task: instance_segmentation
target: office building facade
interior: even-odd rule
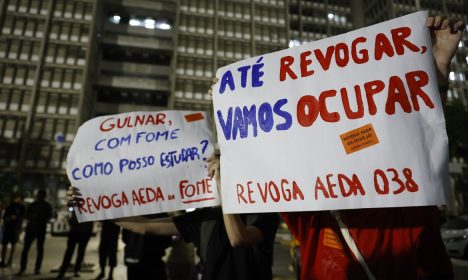
[[[137,0],[0,0],[0,174],[10,174],[23,178],[27,185],[44,184],[63,187],[67,184],[65,169],[66,156],[77,129],[83,121],[96,116],[141,110],[145,111],[171,109],[196,110],[211,110],[211,97],[206,93],[218,68],[236,61],[340,34],[422,9],[429,9],[431,14],[443,14],[468,21],[465,1],[459,0],[348,0],[169,0],[161,1]],[[466,33],[452,65],[450,98],[458,98],[467,106],[468,82],[468,38]]]

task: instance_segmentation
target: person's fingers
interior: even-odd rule
[[[220,165],[219,159],[215,156],[213,156],[209,158],[208,163],[208,176],[211,178],[215,177],[219,169]]]
[[[447,28],[448,26],[449,28],[450,21],[448,19],[444,19],[442,22],[441,27],[442,30]]]
[[[215,176],[216,168],[212,165],[211,164],[208,168],[208,176],[211,178],[213,178],[214,174]]]
[[[434,22],[434,27],[440,27],[440,26],[442,22],[442,17],[440,16],[436,16]]]
[[[216,77],[213,77],[212,80],[212,84],[209,90],[208,89],[208,94],[211,95],[212,95],[213,91],[213,86],[220,80]]]
[[[426,21],[426,26],[428,27],[432,27],[434,24],[434,17],[428,17]]]
[[[461,31],[463,32],[465,28],[465,24],[462,20],[458,20],[453,26],[453,31],[458,32],[456,31]]]

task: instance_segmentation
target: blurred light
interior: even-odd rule
[[[458,45],[459,48],[462,48],[464,46],[463,41],[460,41]]]
[[[152,18],[147,18],[146,20],[145,18],[144,24],[145,28],[150,29],[154,29],[155,27],[155,20],[151,19]]]
[[[122,18],[118,15],[113,15],[110,20],[111,22],[115,24],[119,24],[121,19]]]
[[[156,22],[155,26],[157,29],[166,30],[170,30],[172,28],[170,24],[168,22],[164,21],[160,21]]]
[[[301,44],[299,40],[298,40],[292,39],[294,40],[290,40],[289,43],[289,48],[296,47],[294,46],[299,46]]]
[[[196,210],[196,208],[189,208],[184,211],[188,212],[192,212]]]
[[[69,212],[73,212],[74,210],[74,208],[72,207],[70,207],[68,208]]]
[[[466,62],[468,63],[468,56],[464,57],[466,58]]]
[[[328,13],[328,19],[333,19],[334,18],[334,14],[330,13]]]
[[[454,72],[450,72],[449,75],[449,79],[453,81],[454,79],[455,81],[455,73]]]
[[[138,26],[140,25],[140,21],[136,19],[130,19],[129,24],[131,26]]]

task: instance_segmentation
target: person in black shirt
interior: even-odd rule
[[[0,267],[3,267],[11,265],[15,250],[15,247],[20,233],[25,212],[25,208],[21,202],[21,196],[18,194],[14,194],[12,201],[7,207],[3,216],[4,225],[3,228],[2,249]],[[8,244],[11,244],[10,254],[7,262],[5,262]]]
[[[214,207],[200,210],[172,218],[161,218],[149,220],[139,217],[124,218],[113,220],[120,226],[136,233],[143,234],[168,235],[180,235],[186,241],[195,243],[200,255],[203,280],[215,280],[219,279],[228,280],[272,280],[273,243],[280,217],[275,213],[249,214],[241,215],[223,214],[220,207]],[[216,178],[219,187],[219,159],[211,158],[209,162],[209,175]],[[68,193],[68,200],[78,204],[80,199],[78,189],[70,187]]]
[[[92,235],[93,227],[93,223],[91,222],[78,223],[77,217],[73,211],[73,214],[69,221],[70,227],[70,231],[68,235],[67,246],[59,272],[57,279],[64,279],[65,274],[70,264],[76,245],[78,245],[78,251],[75,263],[74,270],[74,277],[80,277],[79,273],[84,257],[87,245],[89,240]]]
[[[243,224],[260,232],[262,236],[262,239],[252,244],[248,241],[244,244],[238,241],[238,244],[231,242],[223,222],[223,214],[220,207],[214,207],[212,208],[204,208],[182,215],[173,218],[174,223],[181,237],[187,242],[192,242],[199,249],[199,253],[201,260],[201,266],[203,279],[223,279],[227,280],[242,279],[263,280],[272,279],[273,245],[276,232],[279,220],[279,216],[275,213],[257,214],[246,214],[238,216]]]
[[[46,226],[52,215],[52,206],[45,200],[46,196],[45,190],[39,190],[36,197],[36,200],[27,207],[26,218],[28,221],[26,228],[23,251],[22,250],[20,270],[17,274],[18,276],[23,274],[27,267],[28,253],[33,241],[37,238],[37,251],[35,267],[35,275],[40,274],[41,265],[42,263],[43,253],[46,231]]]
[[[144,235],[138,234],[127,230],[123,230],[123,240],[126,245],[124,253],[124,260],[127,267],[127,280],[152,279],[164,280],[167,279],[166,266],[162,258],[165,254],[165,249],[171,246],[172,238],[168,236]],[[167,214],[158,214],[154,215],[142,216],[149,219],[153,219],[161,217],[167,217]]]
[[[118,239],[120,232],[120,227],[116,225],[112,222],[107,220],[102,221],[102,226],[100,238],[99,251],[99,262],[101,271],[97,278],[97,280],[101,279],[105,277],[105,269],[107,260],[108,260],[110,268],[107,280],[113,280],[113,271],[117,263],[117,255]]]

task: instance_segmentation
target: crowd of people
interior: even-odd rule
[[[453,279],[452,267],[440,235],[439,213],[436,206],[410,207],[286,213],[224,214],[221,207],[205,208],[173,217],[165,216],[131,217],[104,222],[99,250],[100,280],[106,276],[106,266],[109,265],[108,279],[112,279],[116,262],[115,255],[120,228],[124,228],[125,262],[128,267],[128,279],[167,279],[163,263],[156,264],[148,259],[160,259],[166,247],[170,245],[170,236],[178,236],[187,242],[193,243],[200,258],[200,269],[203,280],[220,279],[227,280],[244,279],[263,280],[272,279],[273,244],[280,217],[287,223],[291,232],[299,242],[302,264],[301,279]],[[50,217],[50,207],[45,201],[44,192],[39,192],[36,201],[25,210],[19,199],[15,197],[3,216],[4,230],[1,266],[10,265],[23,218],[28,220],[19,276],[26,270],[28,251],[33,240],[37,238],[38,250],[35,272],[40,273],[44,240],[45,223]],[[441,98],[445,103],[451,62],[466,26],[460,21],[450,21],[438,16],[428,18],[427,25],[431,32],[433,53]],[[67,271],[74,249],[78,244],[78,255],[73,272],[78,276],[85,249],[92,232],[92,223],[78,223],[74,215],[70,222],[71,228],[63,261],[57,278],[62,279]],[[222,191],[219,156],[208,159],[208,174],[216,179],[218,188]],[[70,187],[68,194],[70,203],[79,203],[80,197],[78,188]],[[6,246],[11,245],[10,256],[6,258]],[[333,239],[334,246],[328,246],[325,239]]]
[[[162,259],[166,253],[166,248],[175,245],[171,236],[142,235],[121,228],[112,221],[102,221],[101,225],[98,255],[100,272],[95,279],[114,279],[114,270],[118,262],[117,257],[119,237],[124,242],[124,263],[127,267],[127,279],[131,280],[148,279],[166,279],[166,265]],[[19,194],[14,194],[9,205],[0,213],[3,223],[0,233],[2,247],[0,263],[0,269],[12,267],[16,246],[20,239],[24,221],[26,220],[23,242],[23,246],[20,258],[19,269],[14,276],[23,276],[27,270],[28,256],[32,244],[35,240],[37,249],[34,275],[41,275],[42,262],[44,255],[44,246],[46,238],[47,226],[53,215],[51,205],[46,200],[46,190],[38,190],[35,201],[25,207]],[[65,279],[66,273],[72,268],[74,278],[80,275],[88,243],[94,232],[94,222],[79,223],[75,214],[71,213],[68,223],[68,229],[66,246],[56,279]],[[158,214],[142,217],[142,219],[150,219],[162,217],[167,217],[167,214]],[[76,246],[77,250],[74,265],[71,265]]]

